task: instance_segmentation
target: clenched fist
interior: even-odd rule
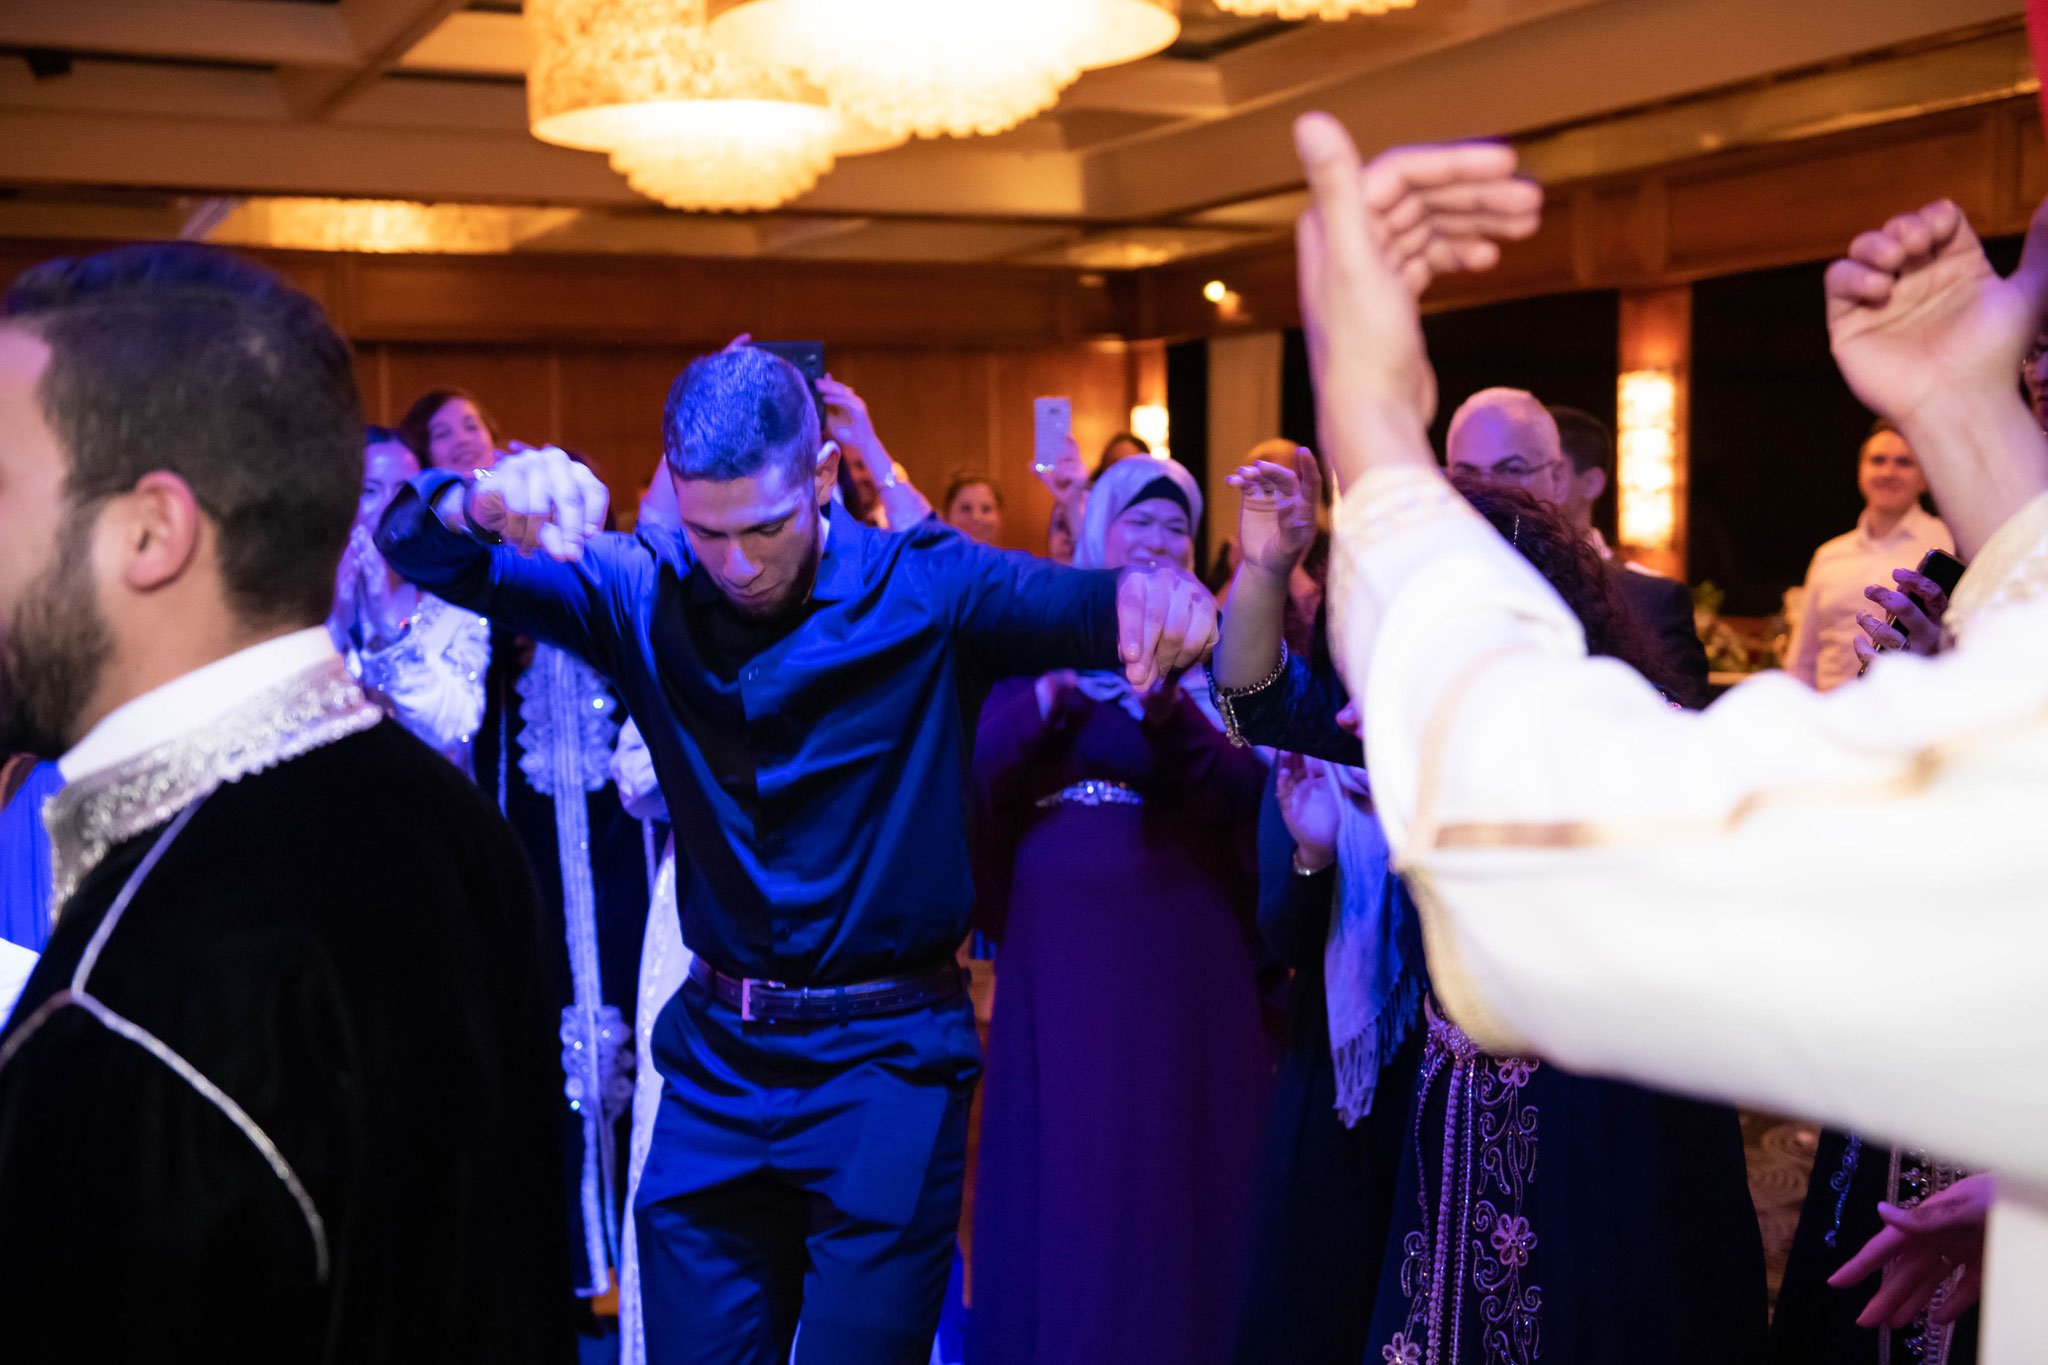
[[[1215,646],[1218,614],[1214,597],[1193,575],[1176,566],[1162,565],[1149,569],[1126,569],[1119,583],[1117,599],[1120,656],[1130,685],[1142,693],[1159,679],[1200,661]]]
[[[500,460],[492,470],[478,476],[465,494],[468,520],[484,531],[498,536],[525,554],[539,549],[557,560],[579,560],[585,543],[603,530],[610,492],[596,474],[557,447],[523,448]]]

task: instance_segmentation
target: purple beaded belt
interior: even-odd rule
[[[1039,799],[1035,804],[1042,809],[1050,809],[1063,804],[1074,804],[1087,806],[1118,805],[1136,806],[1144,804],[1144,797],[1138,792],[1125,784],[1089,778]]]

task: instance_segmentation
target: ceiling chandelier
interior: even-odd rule
[[[705,0],[527,0],[526,12],[535,50],[527,85],[531,129],[536,138],[559,145],[609,153],[612,166],[638,191],[676,209],[727,211],[771,209],[807,191],[832,167],[837,151],[876,150],[888,141],[873,130],[852,130],[815,89],[792,72],[756,67],[714,46],[705,35]]]
[[[1167,47],[1179,33],[1178,0],[711,0],[711,34],[720,46],[754,64],[786,63],[827,91],[835,108],[888,138],[993,135],[1051,107],[1083,70],[1130,61]]]
[[[1232,14],[1276,17],[1285,20],[1295,20],[1313,17],[1328,20],[1341,20],[1352,16],[1384,14],[1392,10],[1412,7],[1417,0],[1215,0],[1219,8]]]

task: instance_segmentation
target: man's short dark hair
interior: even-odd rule
[[[671,384],[664,415],[664,456],[679,478],[724,481],[755,476],[773,464],[795,481],[811,477],[820,445],[819,419],[813,396],[801,372],[781,357],[747,345],[698,358]]]
[[[1575,474],[1584,474],[1596,467],[1613,479],[1616,459],[1614,437],[1605,423],[1591,413],[1570,406],[1553,406],[1548,409],[1558,429],[1562,451],[1572,464]]]
[[[126,492],[151,471],[181,477],[217,529],[221,572],[229,604],[248,625],[315,624],[330,610],[336,568],[358,502],[364,427],[349,349],[314,302],[269,270],[220,250],[188,243],[159,243],[43,262],[21,275],[0,302],[0,320],[42,338],[53,354],[39,385],[39,405],[69,457],[66,493],[74,508]]]
[[[1900,434],[1897,426],[1889,417],[1879,416],[1874,419],[1863,443],[1867,444],[1871,440],[1882,434]]]

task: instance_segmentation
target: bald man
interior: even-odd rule
[[[1596,537],[1590,522],[1591,497],[1579,498],[1579,464],[1565,451],[1558,424],[1550,410],[1528,391],[1495,386],[1468,397],[1452,417],[1446,441],[1447,465],[1499,485],[1514,487],[1560,510],[1602,555],[1615,591],[1638,624],[1661,644],[1681,681],[1676,700],[1690,708],[1704,707],[1709,697],[1707,655],[1695,629],[1691,596],[1686,584],[1613,559]],[[1602,426],[1599,430],[1611,453],[1612,441]]]

